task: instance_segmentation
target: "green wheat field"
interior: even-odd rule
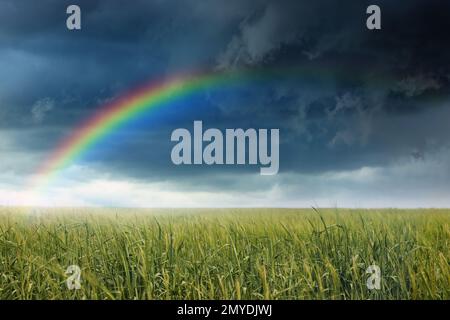
[[[230,209],[148,210],[114,209],[44,209],[39,210],[0,208],[0,299],[450,299],[450,210],[393,210],[299,209]],[[81,289],[68,290],[66,270],[72,264],[81,268]],[[369,276],[365,269],[374,264],[381,268],[381,289],[369,290],[366,283]]]

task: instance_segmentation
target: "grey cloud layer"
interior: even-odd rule
[[[365,9],[369,1],[194,1],[109,1],[5,0],[0,3],[0,128],[8,133],[9,148],[0,145],[3,163],[13,164],[20,151],[42,160],[62,137],[95,112],[99,106],[143,82],[170,74],[200,69],[228,71],[243,68],[307,67],[318,74],[295,82],[284,82],[223,92],[207,92],[192,102],[202,106],[177,118],[166,115],[159,124],[126,129],[131,131],[129,141],[113,149],[86,160],[90,165],[117,176],[154,180],[202,180],[197,185],[219,186],[233,190],[246,187],[238,175],[256,171],[251,168],[174,168],[170,161],[170,133],[174,128],[191,126],[194,119],[201,118],[208,127],[276,127],[281,129],[281,172],[287,174],[317,174],[370,167],[385,168],[405,158],[423,161],[438,157],[448,146],[449,127],[446,123],[449,117],[450,45],[448,38],[450,4],[439,1],[414,0],[406,2],[381,1],[383,30],[371,33],[365,29]],[[80,33],[65,30],[65,8],[74,2],[82,6],[83,28]],[[25,176],[33,167],[18,166],[13,173]],[[237,180],[226,184],[220,177],[225,173]],[[34,133],[24,136],[25,129]]]

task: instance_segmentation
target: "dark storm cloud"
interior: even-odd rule
[[[190,127],[194,119],[202,119],[208,127],[275,127],[281,130],[281,170],[285,172],[321,172],[331,170],[349,170],[369,166],[384,166],[401,157],[419,153],[425,157],[446,146],[450,128],[444,123],[449,115],[449,68],[450,42],[448,38],[450,3],[439,1],[412,0],[407,2],[377,1],[382,9],[382,31],[368,31],[365,26],[367,1],[165,1],[59,1],[55,0],[35,1],[3,0],[0,5],[0,127],[7,129],[33,128],[35,133],[26,139],[18,137],[17,146],[44,155],[66,134],[108,101],[147,80],[196,69],[222,70],[226,71],[244,68],[306,67],[317,72],[317,77],[306,77],[295,82],[272,83],[267,87],[250,87],[230,92],[208,92],[191,103],[202,105],[175,120],[166,116],[160,125],[140,126],[120,144],[112,142],[84,160],[117,174],[142,178],[171,179],[175,175],[188,178],[243,170],[253,172],[253,168],[214,168],[174,167],[170,161],[170,131],[179,127]],[[82,31],[70,32],[65,29],[65,8],[70,4],[79,4],[82,9]],[[208,184],[223,183],[211,179]]]
[[[83,29],[79,32],[69,32],[65,27],[65,9],[71,1],[2,1],[0,11],[0,48],[3,85],[1,89],[3,103],[11,105],[14,112],[8,112],[10,119],[2,118],[3,123],[19,125],[26,111],[38,100],[49,97],[58,102],[54,111],[55,121],[69,122],[88,116],[81,111],[98,106],[100,102],[152,78],[160,78],[166,74],[204,67],[213,61],[227,39],[228,34],[243,17],[249,5],[238,5],[238,1],[230,2],[225,10],[219,10],[212,3],[202,7],[198,2],[134,1],[132,5],[127,1],[75,1],[82,7]],[[68,117],[68,112],[77,118]]]

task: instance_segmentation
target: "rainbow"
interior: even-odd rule
[[[61,142],[32,177],[29,187],[34,193],[36,189],[44,188],[65,168],[78,159],[100,141],[115,131],[121,126],[145,113],[159,108],[173,101],[206,89],[224,86],[228,84],[238,84],[242,82],[263,80],[275,78],[281,74],[283,78],[297,78],[299,74],[320,76],[320,78],[329,77],[331,73],[316,69],[308,69],[288,68],[273,70],[243,70],[223,73],[217,72],[201,72],[190,74],[184,74],[158,81],[154,81],[135,90],[100,108],[98,112],[80,126],[71,134]]]
[[[70,135],[62,141],[33,176],[30,185],[31,191],[47,186],[62,170],[78,159],[103,138],[114,132],[119,127],[145,113],[158,108],[170,102],[208,88],[222,86],[228,83],[235,83],[247,78],[243,73],[195,73],[197,74],[180,75],[145,85],[100,108],[98,112],[80,126]]]

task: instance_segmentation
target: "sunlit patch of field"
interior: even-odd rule
[[[0,299],[450,299],[450,210],[347,210],[229,209],[193,210],[46,209],[31,212],[26,209],[0,208]],[[381,268],[381,290],[369,290],[366,284],[368,277],[365,270],[374,263]],[[66,268],[72,264],[81,267],[81,289],[68,290]]]

